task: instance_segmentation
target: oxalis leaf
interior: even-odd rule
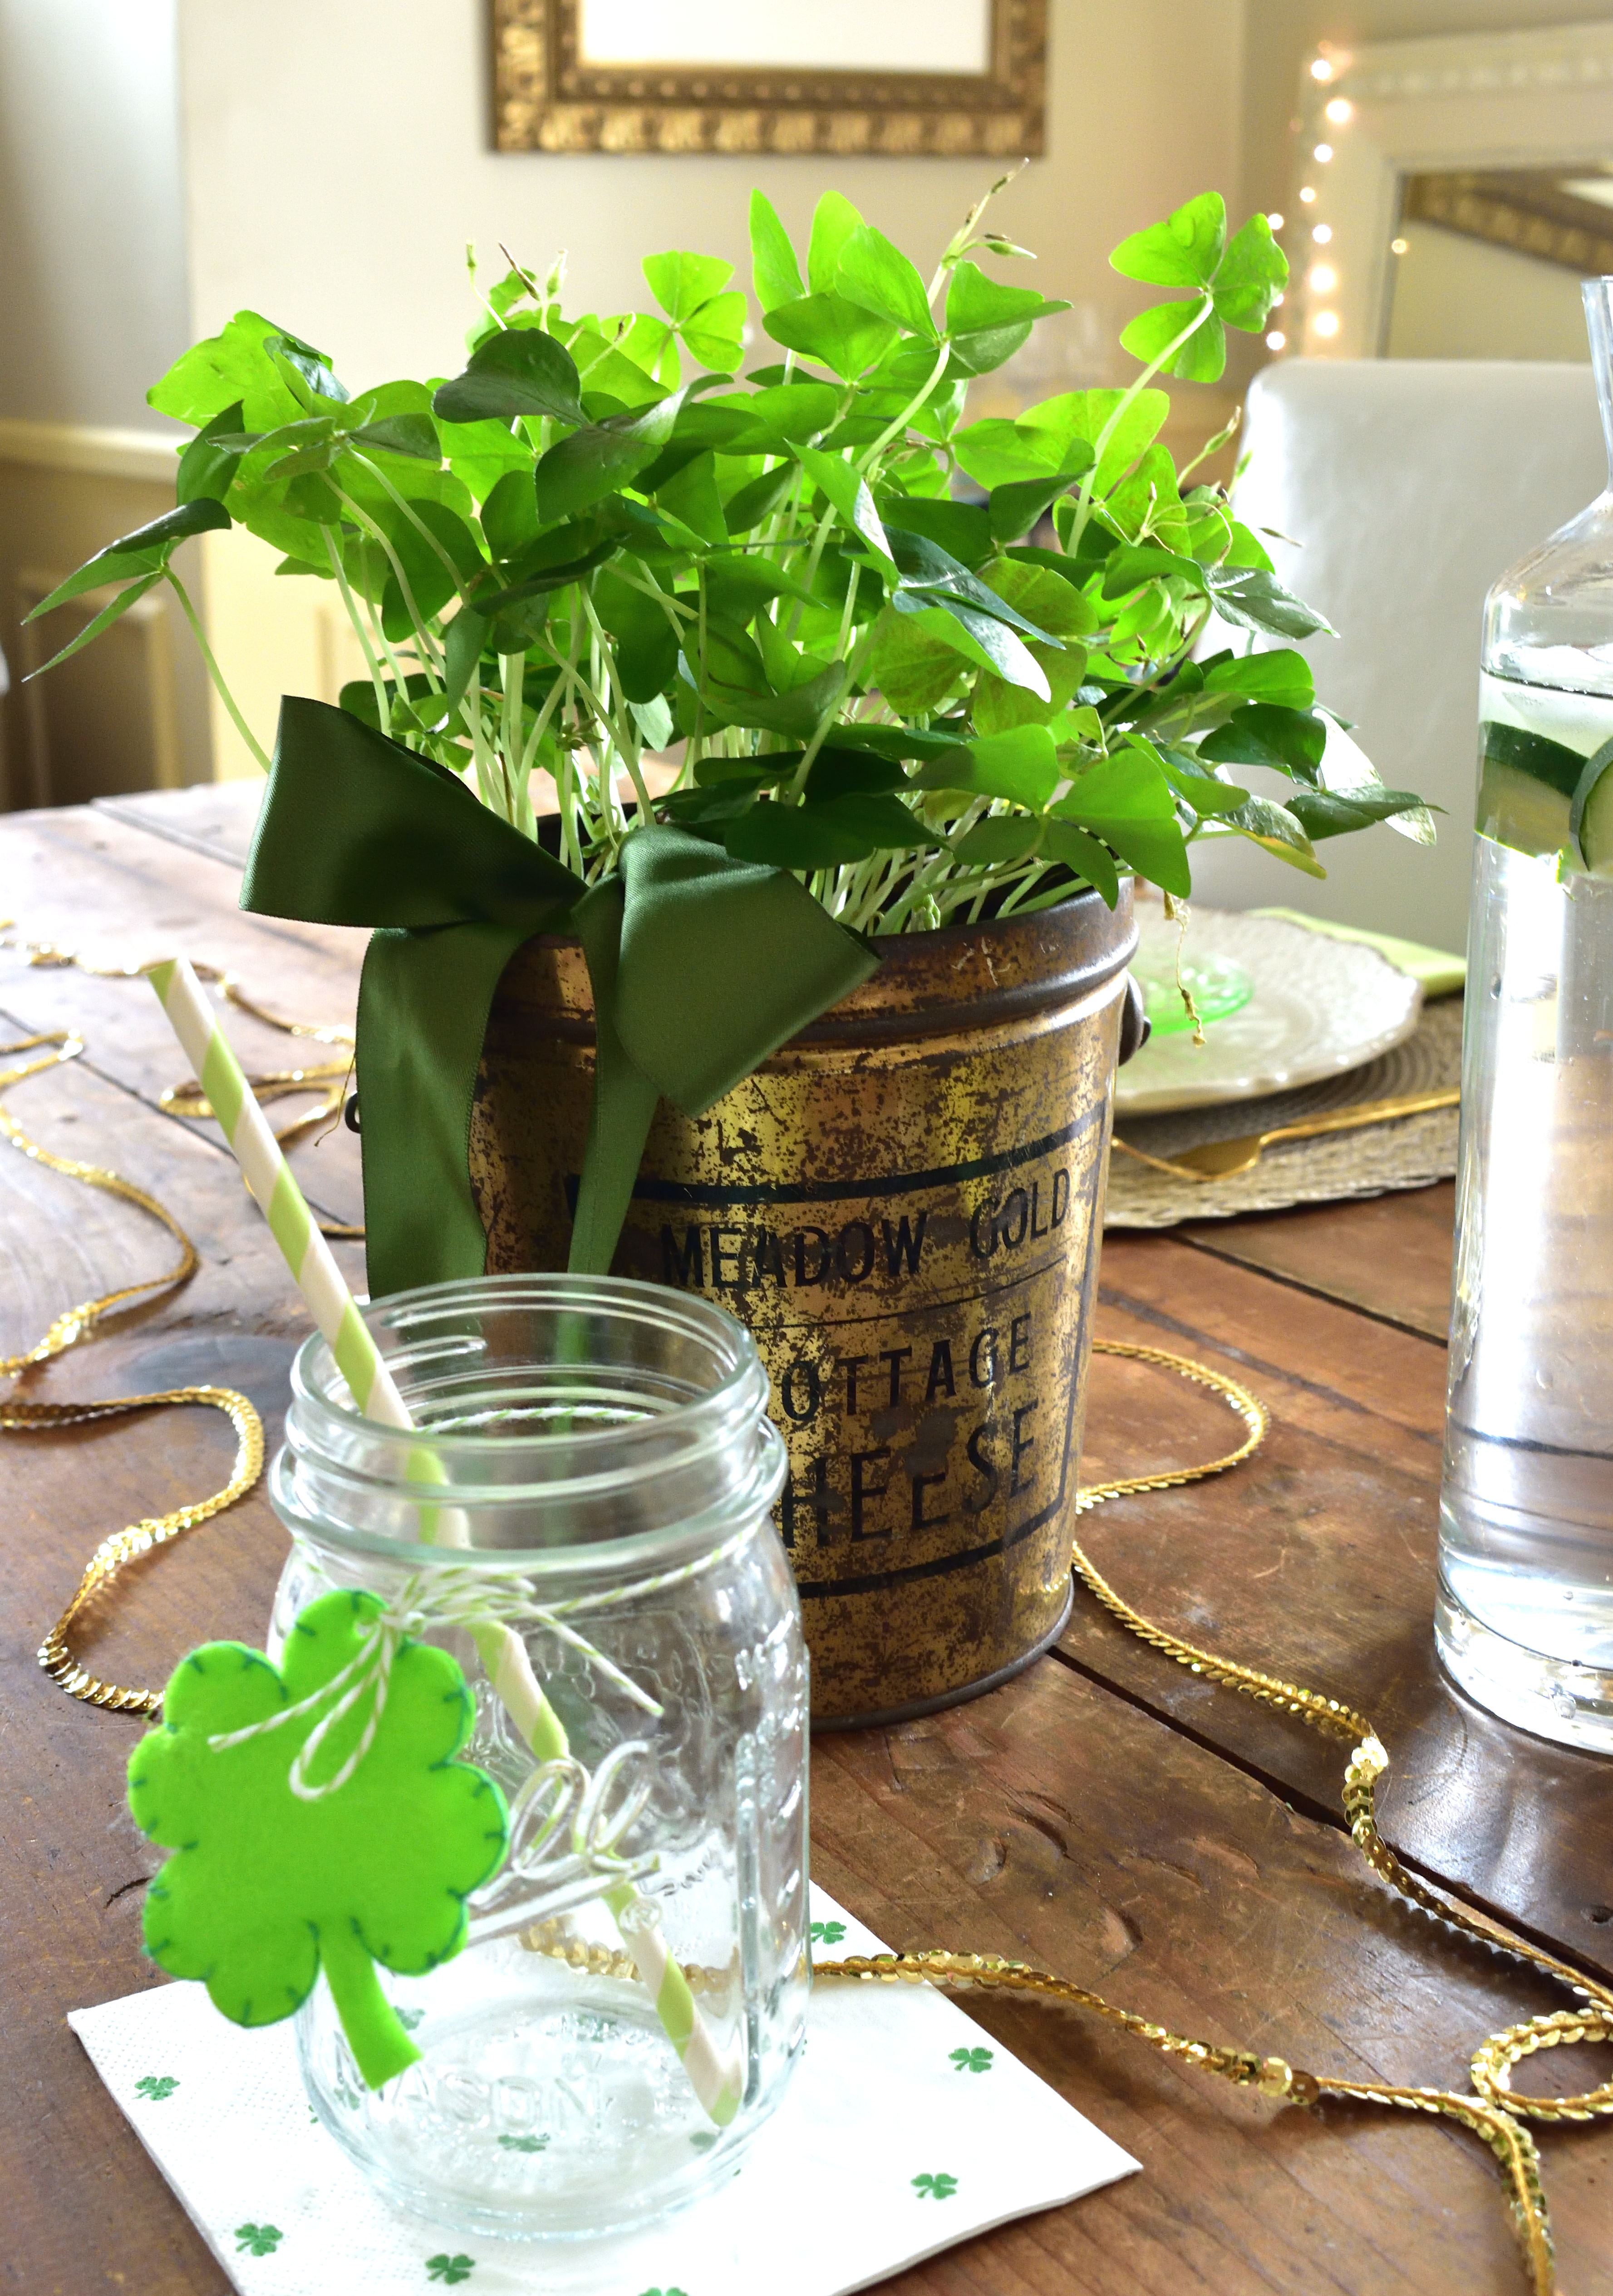
[[[1110,254],[1110,266],[1123,275],[1150,284],[1207,287],[1216,275],[1225,242],[1225,207],[1220,195],[1210,192],[1188,201],[1165,221],[1126,237]]]
[[[1281,649],[1241,656],[1218,655],[1202,665],[1204,692],[1210,694],[1229,694],[1299,710],[1310,709],[1314,701],[1314,675],[1306,659],[1293,649]]]
[[[951,372],[970,376],[987,373],[1001,365],[1024,344],[1035,323],[1069,309],[1068,302],[1048,301],[1035,291],[991,281],[974,263],[965,260],[955,266],[949,286],[946,311],[946,328],[952,345]]]
[[[790,449],[849,529],[888,566],[894,577],[897,564],[866,481],[849,462],[803,443],[796,443]]]
[[[1062,862],[1094,886],[1111,911],[1118,899],[1118,875],[1114,857],[1099,840],[1069,823],[1049,819],[1044,828],[1041,850],[1047,858]]]
[[[848,240],[864,225],[860,213],[846,197],[831,188],[821,196],[815,207],[809,238],[807,263],[807,288],[814,296],[834,290],[841,253]]]
[[[761,800],[725,827],[723,840],[730,857],[793,870],[812,870],[868,858],[875,849],[874,841],[850,824],[834,818],[835,808],[789,806]]]
[[[872,849],[907,850],[924,847],[944,849],[946,841],[895,795],[879,791],[849,791],[806,808],[819,816],[866,839]]]
[[[1156,757],[1145,744],[1133,744],[1116,754],[1096,761],[1075,776],[1067,793],[1052,809],[1054,816],[1090,832],[1142,875],[1172,894],[1185,898],[1191,890],[1191,870],[1170,785]]]
[[[550,448],[536,465],[536,489],[540,521],[545,525],[556,523],[603,499],[649,470],[673,433],[680,410],[694,391],[721,386],[721,377],[707,377],[645,407],[581,427]]]
[[[1045,826],[1039,818],[1023,814],[991,816],[976,824],[954,841],[952,849],[957,858],[970,865],[1000,866],[1026,859],[1038,849]]]
[[[1249,218],[1227,248],[1214,281],[1214,299],[1217,315],[1226,324],[1249,332],[1265,326],[1274,299],[1289,280],[1289,266],[1285,255],[1273,241],[1270,221],[1265,213],[1257,212]]]
[[[1289,809],[1268,800],[1252,795],[1237,812],[1226,817],[1226,825],[1279,858],[1314,878],[1324,878],[1327,871],[1315,858],[1309,838],[1301,824]]]
[[[160,574],[179,542],[201,532],[228,529],[234,521],[220,502],[205,494],[182,504],[98,551],[29,611],[25,619],[32,621],[86,592],[109,583]],[[77,644],[87,642],[88,632]]]
[[[681,251],[644,257],[641,267],[657,301],[675,324],[680,327],[719,294],[733,274],[733,265],[722,259]]]
[[[899,590],[890,602],[890,610],[909,620],[915,629],[958,653],[977,667],[992,671],[1010,684],[1025,687],[1045,701],[1052,698],[1047,676],[1025,644],[1005,623],[948,595],[933,602],[924,594]]]
[[[1218,381],[1226,363],[1224,324],[1212,308],[1182,300],[1153,306],[1132,320],[1121,333],[1122,345],[1131,355],[1150,366],[1159,362],[1162,372],[1200,383]]]
[[[586,421],[579,398],[580,383],[577,366],[565,348],[540,328],[509,328],[488,337],[472,354],[464,373],[439,388],[433,398],[433,412],[449,422],[470,422],[489,418],[547,417],[579,426]]]
[[[96,638],[139,602],[160,578],[156,572],[131,582],[66,644],[37,669],[29,673],[29,679],[37,676],[67,660]],[[43,606],[33,611],[37,614],[45,610]]]
[[[236,475],[242,459],[257,442],[257,435],[244,432],[244,404],[237,400],[202,428],[180,455],[176,485],[176,500],[181,505],[207,496],[223,500]]]
[[[901,572],[901,592],[955,600],[996,619],[1032,638],[1054,644],[1059,643],[1054,634],[1034,622],[954,559],[947,552],[921,534],[897,531],[889,538],[890,554]]]
[[[1205,570],[1202,579],[1223,620],[1261,633],[1300,639],[1319,633],[1337,635],[1323,616],[1284,588],[1273,575],[1261,569],[1223,567]]]
[[[840,245],[834,287],[841,296],[906,332],[934,340],[937,332],[921,279],[913,263],[882,234],[865,225],[859,225]]]
[[[1345,791],[1299,788],[1285,799],[1285,809],[1296,818],[1313,842],[1359,830],[1379,822],[1425,810],[1424,802],[1416,793],[1381,787]]]
[[[978,739],[924,764],[915,778],[918,788],[951,790],[1011,801],[1031,811],[1040,811],[1052,797],[1061,775],[1053,737],[1047,726],[1031,724]]]
[[[855,381],[873,365],[899,337],[896,324],[868,311],[837,292],[819,292],[775,307],[765,314],[764,325],[774,340],[827,366],[847,381]]]
[[[806,291],[795,254],[787,233],[770,201],[757,189],[750,196],[749,221],[753,263],[753,285],[764,315],[782,303],[801,299]]]

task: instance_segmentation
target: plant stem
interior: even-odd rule
[[[647,824],[652,819],[651,801],[640,768],[639,745],[630,716],[626,724],[613,716],[608,721],[616,738],[616,744],[632,780],[639,803],[641,822]],[[591,594],[579,585],[579,597],[600,649],[602,662],[612,663],[605,632],[600,623]],[[612,680],[613,693],[620,690]]]
[[[908,422],[926,401],[944,373],[951,355],[951,343],[944,339],[940,344],[936,361],[924,385],[867,450],[854,467],[865,475],[878,461],[891,440],[905,430]]]
[[[708,634],[706,570],[703,559],[697,569],[698,620],[698,677],[695,700],[695,724],[685,747],[685,775],[691,778],[700,755],[705,720],[704,690],[708,675]]]
[[[184,586],[170,565],[164,569],[165,577],[176,593],[201,650],[210,679],[235,727],[265,774],[271,770],[271,759],[252,734],[221,672]]]
[[[1091,517],[1093,491],[1105,448],[1125,414],[1152,380],[1210,316],[1215,307],[1207,291],[1192,320],[1130,384],[1104,424],[1094,445],[1093,460],[1082,481],[1069,547],[1072,555]]]
[[[439,540],[407,501],[389,480],[382,471],[363,454],[354,451],[354,460],[374,479],[438,557],[452,578],[457,594],[463,595],[463,578],[452,558]]]
[[[337,496],[359,526],[380,544],[398,584],[400,595],[412,624],[422,668],[436,690],[442,685],[440,652],[425,629],[405,570],[389,537],[382,529],[358,504],[339,488]]]
[[[364,656],[375,693],[381,732],[389,737],[391,709],[381,668],[364,629],[331,529],[323,529],[327,554],[347,613]]]

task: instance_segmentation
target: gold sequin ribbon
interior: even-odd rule
[[[1344,1702],[1193,1645],[1134,1611],[1075,1543],[1071,1565],[1088,1591],[1126,1631],[1183,1667],[1353,1746],[1344,1775],[1343,1805],[1353,1841],[1385,1884],[1444,1923],[1562,1985],[1578,2005],[1511,2026],[1484,2039],[1470,2061],[1471,2093],[1351,2079],[1290,2066],[1284,2059],[1184,2037],[1054,1974],[1015,1961],[939,1948],[815,1962],[814,1979],[918,1983],[1029,1997],[1092,2014],[1180,2061],[1280,2102],[1314,2106],[1324,2095],[1449,2119],[1478,2136],[1497,2159],[1535,2296],[1554,2296],[1556,2279],[1538,2152],[1528,2121],[1551,2126],[1613,2115],[1613,2080],[1577,2095],[1545,2096],[1514,2093],[1511,2070],[1524,2057],[1552,2046],[1613,2041],[1613,1989],[1427,1884],[1407,1870],[1380,1836],[1374,1795],[1389,1758],[1370,1721]],[[168,1404],[199,1401],[226,1411],[237,1432],[238,1452],[230,1483],[209,1498],[131,1526],[103,1541],[38,1654],[40,1663],[70,1694],[118,1710],[156,1713],[158,1695],[96,1680],[72,1657],[66,1633],[125,1565],[225,1508],[255,1483],[262,1464],[262,1427],[250,1403],[233,1390],[200,1386],[99,1402],[48,1406],[13,1398],[0,1405],[0,1430],[72,1424]],[[35,1348],[0,1361],[0,1375],[20,1377],[94,1332],[104,1316],[141,1298],[180,1287],[199,1264],[188,1235],[159,1201],[115,1173],[45,1152],[0,1106],[0,1134],[35,1162],[127,1200],[161,1223],[181,1245],[181,1259],[163,1275],[119,1289],[60,1314]],[[1181,1486],[1232,1470],[1260,1446],[1270,1421],[1265,1406],[1242,1384],[1187,1357],[1141,1346],[1094,1341],[1093,1350],[1165,1368],[1220,1395],[1244,1424],[1239,1447],[1209,1463],[1082,1488],[1077,1513],[1118,1497]],[[579,1943],[553,1923],[524,1933],[528,1946],[602,1979],[632,1975],[627,1957]],[[325,1103],[281,1136],[291,1138],[338,1107],[348,1063],[336,1062],[264,1078],[271,1092],[323,1088]],[[0,1091],[81,1054],[82,1037],[58,1031],[0,1048],[8,1054],[49,1048],[40,1058],[0,1072]],[[291,1033],[350,1046],[348,1034],[278,1021],[248,1000],[230,979],[208,969],[242,1008]],[[161,1096],[175,1113],[209,1113],[193,1084]],[[26,943],[32,963],[81,963],[67,951]],[[691,1966],[684,1970],[692,1988],[712,1989],[724,1974]],[[137,968],[82,968],[116,976]]]
[[[1486,2038],[1470,2062],[1473,2094],[1347,2079],[1292,2067],[1285,2060],[1183,2037],[1049,1972],[1002,1958],[934,1949],[814,1964],[814,1977],[934,1983],[948,1988],[1020,1993],[1091,2013],[1178,2059],[1279,2101],[1314,2105],[1324,2095],[1450,2119],[1481,2139],[1499,2163],[1534,2296],[1554,2296],[1556,2278],[1538,2150],[1527,2121],[1556,2125],[1613,2115],[1613,2079],[1578,2095],[1516,2095],[1511,2087],[1511,2068],[1538,2049],[1613,2040],[1613,1989],[1431,1887],[1406,1869],[1380,1836],[1374,1794],[1390,1759],[1371,1721],[1344,1702],[1198,1647],[1142,1616],[1111,1587],[1077,1542],[1072,1568],[1090,1593],[1126,1631],[1184,1668],[1352,1745],[1341,1797],[1352,1839],[1371,1867],[1389,1887],[1451,1928],[1551,1978],[1576,1997],[1578,2006],[1524,2021]],[[1248,1457],[1262,1440],[1269,1420],[1265,1407],[1246,1388],[1198,1363],[1153,1349],[1094,1341],[1094,1349],[1160,1365],[1221,1394],[1245,1423],[1247,1438],[1236,1450],[1206,1466],[1086,1487],[1077,1494],[1078,1513],[1109,1499],[1219,1474]]]
[[[160,1694],[150,1688],[126,1688],[90,1673],[73,1652],[68,1636],[124,1568],[232,1505],[255,1486],[263,1467],[263,1431],[258,1414],[244,1394],[220,1386],[200,1384],[93,1402],[51,1404],[12,1393],[0,1403],[0,1431],[24,1432],[85,1423],[167,1406],[198,1404],[218,1409],[231,1421],[238,1446],[229,1481],[217,1493],[112,1533],[95,1549],[71,1599],[37,1652],[41,1667],[70,1695],[111,1710],[156,1716]],[[128,1201],[165,1227],[179,1247],[179,1259],[165,1273],[78,1304],[58,1315],[37,1343],[16,1356],[0,1357],[0,1378],[22,1382],[43,1364],[97,1332],[106,1316],[180,1289],[198,1269],[198,1255],[184,1227],[158,1199],[111,1170],[53,1153],[31,1139],[8,1111],[0,1104],[0,1136],[34,1163]],[[341,1049],[340,1058],[256,1074],[250,1079],[260,1101],[313,1094],[315,1104],[276,1136],[287,1148],[339,1113],[353,1064],[351,1030],[286,1020],[259,1006],[225,970],[200,960],[194,969],[233,1004],[279,1032]],[[23,1080],[81,1058],[86,1042],[75,1030],[34,1034],[0,1048],[0,1056],[37,1052],[39,1057],[0,1070],[0,1095]],[[7,934],[0,945],[18,949],[33,968],[71,967],[97,978],[139,980],[143,965],[103,964],[55,943],[17,939]],[[198,1083],[192,1078],[160,1094],[160,1105],[176,1117],[208,1118],[213,1113]],[[327,1236],[360,1237],[362,1227],[325,1225]]]
[[[70,1631],[125,1566],[225,1509],[254,1486],[263,1467],[263,1432],[258,1414],[246,1397],[226,1388],[202,1384],[97,1401],[47,1404],[12,1394],[0,1402],[0,1431],[20,1432],[85,1423],[170,1405],[201,1404],[224,1411],[236,1432],[237,1451],[230,1479],[221,1490],[160,1516],[145,1518],[111,1535],[95,1549],[71,1599],[37,1653],[40,1666],[72,1696],[113,1710],[155,1715],[160,1696],[149,1689],[127,1689],[95,1677],[78,1662],[68,1640]],[[181,1248],[178,1261],[161,1275],[114,1290],[59,1313],[39,1341],[20,1354],[0,1357],[0,1377],[22,1381],[40,1365],[94,1334],[108,1315],[178,1289],[194,1275],[200,1261],[191,1239],[165,1205],[128,1180],[103,1168],[54,1154],[32,1140],[2,1104],[0,1131],[8,1144],[38,1165],[131,1202],[166,1228]],[[0,1091],[82,1056],[85,1040],[71,1032],[46,1032],[0,1047],[4,1055],[36,1051],[39,1057],[0,1070]]]

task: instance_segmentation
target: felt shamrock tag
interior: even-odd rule
[[[466,1936],[465,1898],[496,1869],[506,1849],[509,1815],[498,1785],[481,1769],[453,1759],[471,1729],[472,1701],[452,1655],[403,1636],[372,1594],[336,1592],[315,1600],[297,1619],[279,1670],[263,1653],[230,1641],[202,1645],[179,1662],[163,1695],[162,1726],[140,1741],[128,1761],[129,1807],[139,1827],[170,1855],[150,1886],[144,1918],[145,1949],[171,1976],[204,1980],[215,2005],[242,2026],[270,2024],[291,2014],[310,1994],[322,1964],[347,2038],[365,2083],[377,2088],[420,2057],[383,1992],[373,1963],[403,1975],[420,1976],[458,1952]]]

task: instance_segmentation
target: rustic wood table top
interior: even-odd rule
[[[812,1780],[815,1875],[892,1945],[996,1952],[1035,1962],[1170,2027],[1347,2076],[1464,2088],[1470,2050],[1489,2030],[1567,2004],[1560,1993],[1398,1903],[1362,1865],[1340,1815],[1341,1748],[1158,1658],[1083,1599],[1058,1650],[1007,1688],[928,1720],[816,1742]],[[1613,1975],[1613,1767],[1510,1731],[1463,1700],[1437,1670],[1430,1638],[1453,1197],[1445,1188],[1108,1241],[1099,1334],[1186,1352],[1248,1382],[1273,1412],[1265,1448],[1233,1476],[1104,1505],[1084,1521],[1095,1563],[1144,1613],[1231,1655],[1340,1696],[1371,1716],[1395,1761],[1380,1798],[1385,1833],[1411,1866],[1588,1968]],[[156,1857],[122,1810],[122,1768],[140,1725],[71,1702],[37,1669],[33,1652],[104,1534],[221,1486],[233,1440],[219,1414],[196,1408],[0,1440],[5,1495],[4,1925],[0,1925],[0,2287],[38,2296],[216,2296],[228,2283],[65,2027],[65,2013],[157,1981],[139,1954],[141,1891]],[[973,2002],[972,2013],[1142,2163],[1142,2176],[949,2251],[889,2284],[904,2296],[1241,2296],[1242,2291],[1518,2292],[1526,2284],[1489,2156],[1450,2125],[1343,2106],[1280,2110],[1072,2014]],[[28,1390],[44,1400],[104,1397],[210,1379],[251,1394],[273,1442],[305,1314],[214,1127],[165,1117],[157,1100],[181,1067],[155,998],[139,983],[37,964],[0,948],[0,1022],[6,1039],[70,1025],[87,1039],[83,1060],[12,1089],[8,1103],[29,1133],[61,1152],[115,1167],[175,1209],[203,1261],[192,1282],[45,1368]],[[345,1022],[355,1005],[362,935],[244,917],[234,906],[255,791],[225,786],[10,817],[0,823],[0,913],[12,934],[117,964],[177,951],[230,968],[264,1004],[288,1015]],[[160,1684],[179,1651],[212,1636],[259,1639],[286,1542],[261,1490],[135,1573],[86,1655],[114,1680]],[[62,1307],[167,1264],[168,1240],[134,1210],[0,1150],[0,1352],[31,1344]],[[1157,1369],[1101,1357],[1093,1374],[1085,1480],[1153,1471],[1228,1448],[1225,1406]],[[1613,2292],[1613,2126],[1542,2133],[1564,2296]],[[356,1142],[340,1128],[297,1158],[308,1196],[337,1219],[360,1218]],[[1589,2051],[1532,2059],[1528,2085],[1565,2094],[1607,2075]],[[248,1067],[286,1067],[288,1041],[237,1014],[230,1026]]]

